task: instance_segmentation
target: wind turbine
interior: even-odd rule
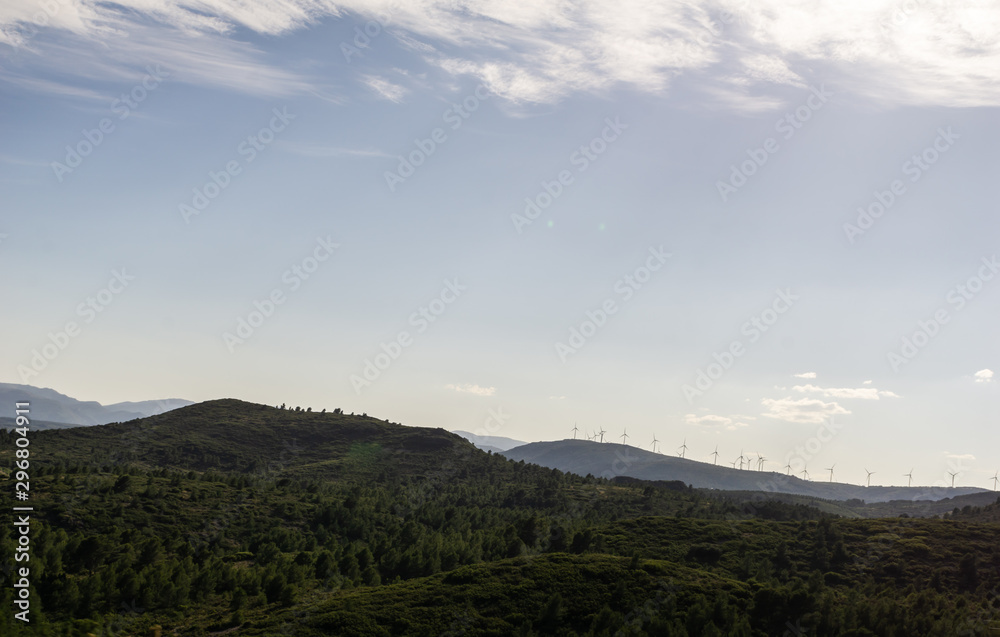
[[[594,435],[599,435],[600,437],[600,442],[604,444],[604,436],[606,432],[602,427],[599,432],[598,432]]]
[[[911,467],[911,471],[907,474],[902,474],[905,476],[903,477],[908,477],[908,487],[912,486],[912,473],[913,469]]]
[[[731,464],[734,469],[736,469],[736,460],[734,460]]]
[[[805,466],[804,465],[804,469],[802,471],[803,479],[808,480],[809,480],[809,474]]]
[[[684,459],[687,448],[686,443],[686,438],[685,438],[682,444],[678,449],[680,450],[679,456]]]
[[[655,434],[652,441],[652,448],[654,453],[657,453],[656,446],[659,441],[655,438]]]
[[[573,438],[575,440],[577,435],[578,429],[577,425],[575,422],[572,430],[574,435]]]
[[[954,483],[956,475],[957,477],[958,472],[948,472],[948,473],[951,477],[951,487],[954,488]]]
[[[786,469],[786,475],[790,475],[791,466],[789,462],[785,467]]]
[[[870,487],[870,482],[871,474],[872,476],[875,472],[865,469],[865,470],[867,474],[867,486]]]
[[[767,460],[765,456],[760,455],[758,451],[757,457],[758,456],[757,470],[759,471],[763,471],[764,462]]]
[[[627,438],[629,437],[627,433],[627,429],[623,429],[622,440],[623,438],[623,446],[627,445],[626,444]]]
[[[1000,478],[998,478],[998,473],[1000,473],[1000,471],[996,472],[992,479],[994,482],[994,491],[997,491],[997,485],[999,481],[1000,483]]]
[[[717,466],[717,461],[719,453],[718,451],[718,447],[716,445],[715,451],[711,454],[714,458],[713,464]]]
[[[830,477],[829,482],[832,483],[835,464],[829,468],[825,469],[830,472]]]
[[[744,458],[745,460],[742,449],[741,452],[738,458],[736,459],[739,461],[740,469],[741,471],[743,468],[744,460]]]

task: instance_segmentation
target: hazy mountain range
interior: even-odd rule
[[[474,434],[466,431],[457,430],[452,432],[472,442],[476,447],[485,451],[490,451],[497,453],[527,444],[526,442],[506,437],[498,436],[486,436]]]
[[[625,476],[649,480],[681,481],[694,487],[736,491],[758,491],[804,495],[831,500],[844,500],[859,499],[868,502],[886,502],[894,500],[928,501],[988,491],[978,487],[871,487],[821,480],[805,480],[778,472],[742,470],[652,452],[621,444],[568,439],[560,441],[530,443],[503,451],[506,457],[581,475],[610,478]]]
[[[31,404],[31,415],[34,428],[55,428],[61,426],[82,426],[99,425],[114,422],[122,422],[158,414],[192,404],[192,400],[172,399],[132,402],[125,402],[103,405],[95,401],[80,401],[51,389],[18,384],[0,383],[0,402],[7,414],[13,415],[13,406],[15,402],[28,400]],[[5,425],[8,416],[0,420],[0,426]]]

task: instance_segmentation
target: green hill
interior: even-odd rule
[[[12,635],[142,635],[158,624],[166,635],[460,635],[614,635],[780,635],[791,627],[810,635],[953,635],[970,626],[984,629],[1000,571],[1000,526],[969,521],[839,519],[801,502],[779,502],[758,494],[707,494],[678,483],[582,477],[489,454],[444,430],[407,427],[363,416],[281,409],[222,399],[131,422],[31,433],[32,576],[33,624],[12,621],[10,570],[0,590],[0,621]],[[0,432],[0,466],[10,467],[14,450],[11,433]],[[0,526],[0,553],[14,554],[14,527]]]

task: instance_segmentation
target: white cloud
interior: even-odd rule
[[[377,38],[393,39],[447,73],[472,75],[512,102],[554,102],[576,92],[600,93],[619,85],[654,93],[666,92],[681,77],[688,79],[705,100],[743,111],[771,108],[797,97],[805,86],[827,81],[836,92],[882,106],[997,106],[1000,102],[1000,5],[993,3],[916,2],[899,25],[890,22],[899,0],[817,0],[807,3],[790,0],[694,0],[682,3],[634,0],[611,3],[600,0],[515,0],[487,3],[476,0],[427,0],[400,4],[389,0],[261,0],[253,3],[228,0],[120,0],[112,4],[85,0],[9,0],[0,5],[0,42],[38,55],[35,63],[80,76],[83,66],[109,70],[104,58],[115,57],[119,68],[134,60],[170,62],[187,56],[207,63],[205,70],[188,63],[186,80],[241,90],[279,89],[291,93],[307,80],[300,74],[277,70],[254,56],[249,46],[236,40],[243,29],[268,36],[281,36],[319,24],[325,17],[358,14],[366,20],[389,10],[390,24]],[[82,58],[65,67],[49,55],[66,38]],[[45,6],[57,6],[35,36],[32,25]],[[264,72],[227,75],[227,67],[247,67]],[[725,12],[732,12],[736,18],[724,21]],[[134,55],[143,49],[158,55]]]
[[[992,370],[988,369],[984,369],[979,371],[974,374],[975,382],[980,383],[986,383],[991,382],[994,374]]]
[[[798,378],[809,379],[815,379],[818,375],[814,372],[804,372],[806,373],[794,374],[794,377]]]
[[[479,396],[493,396],[495,392],[495,387],[483,387],[473,384],[463,384],[461,385],[449,384],[444,387],[461,393],[470,393]]]
[[[694,414],[687,414],[685,417],[685,423],[691,425],[703,427],[712,427],[723,428],[730,431],[734,431],[741,428],[749,425],[742,420],[754,418],[750,417],[736,416],[730,417],[715,415],[710,415],[698,416]]]
[[[948,452],[944,452],[945,457],[952,460],[973,461],[977,458],[972,454],[956,454]]]
[[[393,102],[399,103],[408,92],[406,88],[375,76],[367,76],[364,80],[365,85],[367,86],[383,98]]]
[[[825,388],[809,384],[793,386],[792,389],[800,393],[816,393],[826,397],[846,399],[854,399],[877,400],[881,397],[892,398],[898,398],[899,396],[891,391],[879,390],[873,387],[857,388]]]
[[[862,382],[864,383],[862,384],[867,385],[871,385],[873,381],[871,380],[866,380]]]
[[[795,423],[814,424],[819,424],[827,420],[831,416],[848,414],[852,413],[835,402],[824,402],[818,399],[804,398],[796,400],[790,397],[780,399],[763,399],[762,404],[769,410],[762,415],[768,417]]]
[[[566,399],[566,396],[549,396],[549,399],[552,400],[562,400]]]

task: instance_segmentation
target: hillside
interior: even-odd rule
[[[861,500],[870,503],[898,500],[913,501],[928,501],[976,493],[986,493],[985,489],[970,487],[945,488],[941,487],[869,487],[835,482],[809,481],[776,472],[742,470],[650,452],[626,445],[579,440],[556,441],[531,443],[504,451],[504,456],[580,475],[591,475],[601,477],[627,476],[648,480],[678,480],[697,488],[716,489],[730,491],[758,491],[802,495],[828,500]]]
[[[163,635],[549,635],[606,636],[621,634],[779,636],[790,624],[810,635],[951,635],[984,625],[990,591],[1000,584],[1000,526],[970,521],[916,520],[838,520],[801,502],[777,502],[761,494],[707,494],[679,483],[581,477],[483,452],[459,436],[440,429],[408,427],[361,415],[285,410],[233,400],[217,400],[126,423],[31,433],[32,601],[37,614],[31,629],[11,620],[12,590],[8,571],[0,571],[0,620],[15,635],[147,634],[153,625],[163,626]],[[14,434],[1,431],[0,467],[11,467]],[[13,555],[15,538],[11,525],[0,526],[0,552]]]

